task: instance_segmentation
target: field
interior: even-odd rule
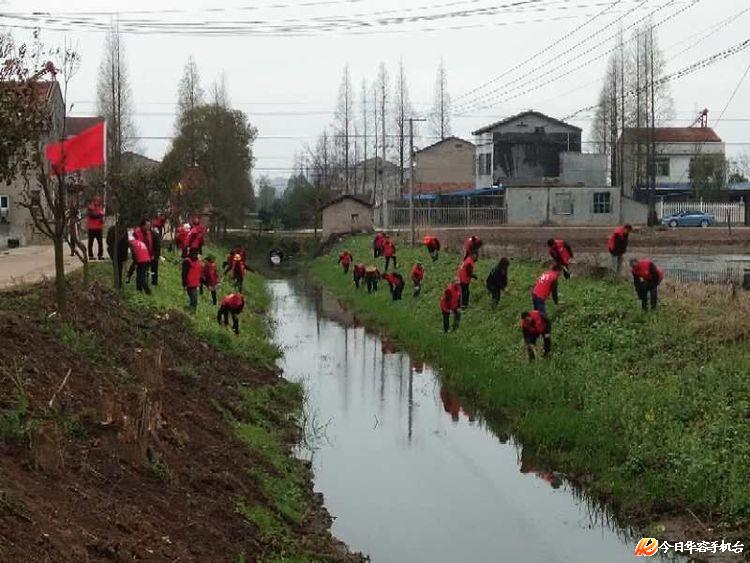
[[[339,252],[347,247],[358,261],[373,262],[369,238],[359,237],[342,242],[312,264],[312,274],[365,321],[383,326],[410,350],[441,369],[445,383],[482,411],[488,421],[509,419],[516,434],[542,462],[588,488],[594,496],[607,500],[621,513],[642,524],[683,518],[705,535],[721,536],[727,530],[748,538],[750,511],[750,338],[750,295],[733,295],[710,288],[664,285],[661,292],[663,307],[655,314],[642,314],[631,283],[578,269],[571,280],[560,282],[561,305],[547,307],[554,326],[552,359],[528,364],[518,326],[520,312],[530,309],[529,289],[543,264],[519,261],[511,262],[509,290],[497,310],[493,310],[483,282],[493,263],[480,259],[470,307],[465,311],[459,332],[443,334],[438,302],[441,291],[456,272],[459,255],[447,253],[434,265],[423,248],[409,249],[403,240],[398,242],[401,271],[406,280],[413,261],[421,259],[427,271],[422,296],[412,299],[408,283],[403,302],[392,302],[385,283],[374,296],[356,288],[335,263]]]

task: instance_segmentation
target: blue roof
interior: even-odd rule
[[[474,189],[457,191],[441,194],[432,193],[415,195],[414,200],[431,201],[441,198],[466,197],[474,197],[500,194],[504,192],[504,186],[491,186]],[[403,198],[408,200],[410,197],[409,193],[405,193]]]

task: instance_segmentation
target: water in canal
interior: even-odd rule
[[[510,436],[495,436],[479,418],[442,389],[431,367],[413,362],[409,355],[396,349],[391,342],[362,328],[333,299],[294,280],[271,281],[276,338],[285,354],[281,365],[288,379],[304,382],[308,396],[308,410],[322,434],[309,454],[313,460],[316,490],[323,493],[326,507],[335,518],[333,534],[376,562],[561,562],[633,562],[634,539],[612,524],[569,485],[549,473],[537,470]]]

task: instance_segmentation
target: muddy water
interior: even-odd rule
[[[335,519],[332,533],[355,549],[371,556],[374,562],[575,562],[632,562],[635,540],[609,522],[605,515],[553,474],[536,469],[532,460],[524,459],[522,448],[501,432],[496,435],[476,415],[443,389],[431,367],[414,362],[387,340],[363,330],[333,299],[291,280],[271,281],[277,340],[284,350],[282,365],[287,378],[303,382],[307,390],[314,439],[308,453],[314,464],[316,490],[323,493],[326,506]]]
[[[726,284],[733,283],[741,285],[746,271],[750,271],[750,255],[681,255],[677,254],[661,255],[656,254],[651,258],[664,270],[666,277],[685,282],[696,282],[714,284]]]

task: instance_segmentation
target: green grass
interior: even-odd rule
[[[181,260],[171,253],[166,253],[167,260],[161,263],[159,273],[159,285],[153,289],[151,296],[136,292],[135,281],[124,285],[124,296],[134,306],[163,310],[177,310],[185,312],[191,318],[191,325],[195,335],[216,349],[236,355],[256,366],[270,368],[281,353],[278,349],[268,338],[268,331],[263,313],[270,304],[270,298],[265,289],[263,278],[255,274],[248,273],[243,287],[247,305],[240,317],[240,333],[237,337],[231,330],[219,325],[216,320],[216,307],[212,305],[210,292],[206,292],[200,297],[197,311],[194,315],[187,310],[188,296],[182,287],[181,276]],[[93,276],[100,281],[111,286],[111,267],[109,263],[96,263],[92,269]],[[219,269],[227,253],[225,248],[206,248],[206,255],[213,255],[218,263]],[[234,291],[230,279],[222,279],[218,292],[218,300]]]
[[[528,364],[518,326],[520,313],[531,306],[529,290],[543,265],[513,261],[510,270],[510,285],[497,310],[493,310],[483,282],[494,263],[487,259],[479,261],[469,310],[465,310],[459,332],[443,335],[438,300],[447,282],[454,277],[460,259],[457,255],[445,254],[433,265],[424,248],[410,249],[403,240],[398,246],[402,273],[407,280],[413,262],[419,258],[426,267],[422,296],[413,300],[408,285],[402,302],[391,302],[386,283],[375,296],[356,289],[335,261],[344,246],[354,253],[355,261],[372,262],[369,236],[347,240],[313,263],[311,273],[367,321],[386,326],[391,336],[404,342],[411,350],[441,369],[445,383],[483,410],[490,419],[508,418],[526,447],[558,469],[592,481],[592,489],[633,515],[690,509],[711,522],[724,522],[747,529],[750,509],[750,347],[742,337],[733,341],[705,328],[729,323],[731,308],[727,303],[710,307],[670,294],[656,315],[642,315],[630,282],[580,277],[560,281],[560,306],[549,303],[548,312],[553,323],[553,358]],[[747,316],[734,318],[732,327],[746,323]]]
[[[0,440],[3,440],[27,443],[34,423],[30,416],[28,399],[22,395],[18,395],[15,406],[0,411]]]

